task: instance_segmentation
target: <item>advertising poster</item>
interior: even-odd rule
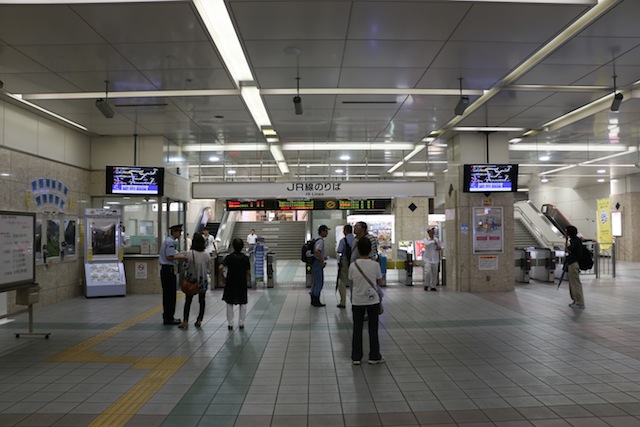
[[[502,253],[504,248],[503,212],[501,207],[473,207],[473,253]]]
[[[598,242],[613,242],[613,237],[610,212],[610,199],[608,198],[597,200],[597,219],[598,217],[597,226],[597,238]],[[612,246],[609,244],[600,243],[600,250],[609,250]]]

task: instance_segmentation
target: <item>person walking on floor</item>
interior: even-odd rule
[[[225,285],[222,298],[227,304],[227,312],[228,330],[233,330],[234,318],[233,313],[234,309],[234,305],[239,305],[239,319],[238,324],[240,329],[244,329],[244,325],[246,314],[246,306],[248,298],[247,293],[247,289],[250,278],[250,262],[248,256],[242,252],[244,247],[244,243],[240,238],[235,238],[232,243],[234,252],[226,256],[222,264],[218,267],[221,275],[224,279]],[[225,266],[227,270],[226,278],[225,279],[223,273]]]
[[[199,233],[195,233],[192,242],[191,250],[186,255],[186,259],[183,263],[184,274],[191,279],[197,280],[199,287],[198,299],[199,303],[199,311],[195,325],[198,329],[201,325],[205,310],[205,299],[206,293],[209,287],[209,276],[211,272],[211,258],[205,251],[205,241],[203,236]],[[189,317],[191,305],[194,295],[186,295],[185,299],[182,322],[177,326],[182,329],[188,328]]]
[[[326,265],[325,256],[325,242],[324,240],[328,234],[329,228],[325,225],[321,225],[318,229],[318,234],[319,236],[314,243],[313,260],[311,265],[312,281],[313,281],[310,294],[311,296],[311,305],[317,307],[322,307],[326,305],[320,302],[320,297],[324,282],[324,269]]]
[[[353,321],[352,350],[351,358],[354,365],[359,365],[363,356],[363,350],[362,337],[365,312],[368,316],[369,350],[368,364],[385,363],[380,353],[378,333],[379,316],[381,303],[381,291],[379,287],[382,282],[382,277],[380,265],[368,257],[371,250],[371,242],[367,239],[360,239],[357,244],[359,252],[363,254],[349,266],[349,278],[353,285],[351,297]]]
[[[585,309],[585,304],[582,286],[579,273],[580,273],[580,269],[578,260],[582,251],[582,242],[578,235],[578,231],[575,226],[569,225],[566,229],[565,235],[566,241],[565,245],[566,249],[566,257],[564,265],[564,269],[568,274],[569,289],[572,302],[568,306],[575,309]]]
[[[351,257],[351,249],[355,236],[352,234],[353,228],[349,223],[343,227],[344,237],[340,240],[337,251],[340,255],[339,262],[339,269],[338,288],[340,297],[340,301],[337,308],[346,308],[346,290],[348,282],[348,273]]]
[[[424,290],[437,291],[436,286],[438,279],[438,271],[440,259],[440,252],[442,248],[439,239],[435,237],[435,227],[432,227],[427,230],[428,237],[424,242],[424,247],[422,251],[422,256],[424,264]]]
[[[175,262],[184,258],[184,256],[178,253],[176,249],[176,241],[180,236],[182,232],[182,224],[174,225],[169,228],[170,234],[163,241],[160,248],[158,260],[160,267],[160,273],[163,295],[163,323],[166,325],[177,325],[181,323],[180,319],[174,319],[176,303],[176,285]]]

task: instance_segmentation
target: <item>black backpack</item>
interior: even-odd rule
[[[303,245],[301,249],[301,261],[307,263],[305,264],[310,264],[312,263],[314,258],[313,253],[315,243],[317,239],[312,239],[303,244]]]
[[[582,244],[581,252],[578,257],[578,262],[580,270],[586,271],[592,269],[594,264],[593,256],[593,252],[588,249],[586,245]]]

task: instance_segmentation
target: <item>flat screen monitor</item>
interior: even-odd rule
[[[153,195],[162,196],[164,188],[164,168],[160,167],[120,166],[106,166],[106,194],[141,195]]]
[[[469,164],[464,165],[463,178],[463,191],[472,193],[511,192],[517,192],[518,164]]]

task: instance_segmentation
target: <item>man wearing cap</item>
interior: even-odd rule
[[[437,291],[436,286],[438,278],[439,255],[442,248],[439,239],[435,237],[435,227],[432,227],[427,230],[428,237],[424,242],[424,248],[422,251],[422,256],[424,264],[424,290]]]
[[[313,254],[314,258],[311,266],[311,270],[313,282],[311,288],[311,306],[322,307],[326,305],[320,302],[320,295],[323,287],[324,279],[324,267],[326,267],[324,238],[328,235],[329,228],[325,225],[321,225],[318,230],[319,237],[315,240]]]
[[[176,277],[174,269],[174,261],[184,259],[184,256],[178,254],[176,250],[176,241],[180,236],[182,232],[182,224],[170,226],[170,235],[165,238],[160,248],[159,254],[160,274],[163,293],[163,323],[166,325],[179,325],[182,320],[174,318],[176,303]]]

